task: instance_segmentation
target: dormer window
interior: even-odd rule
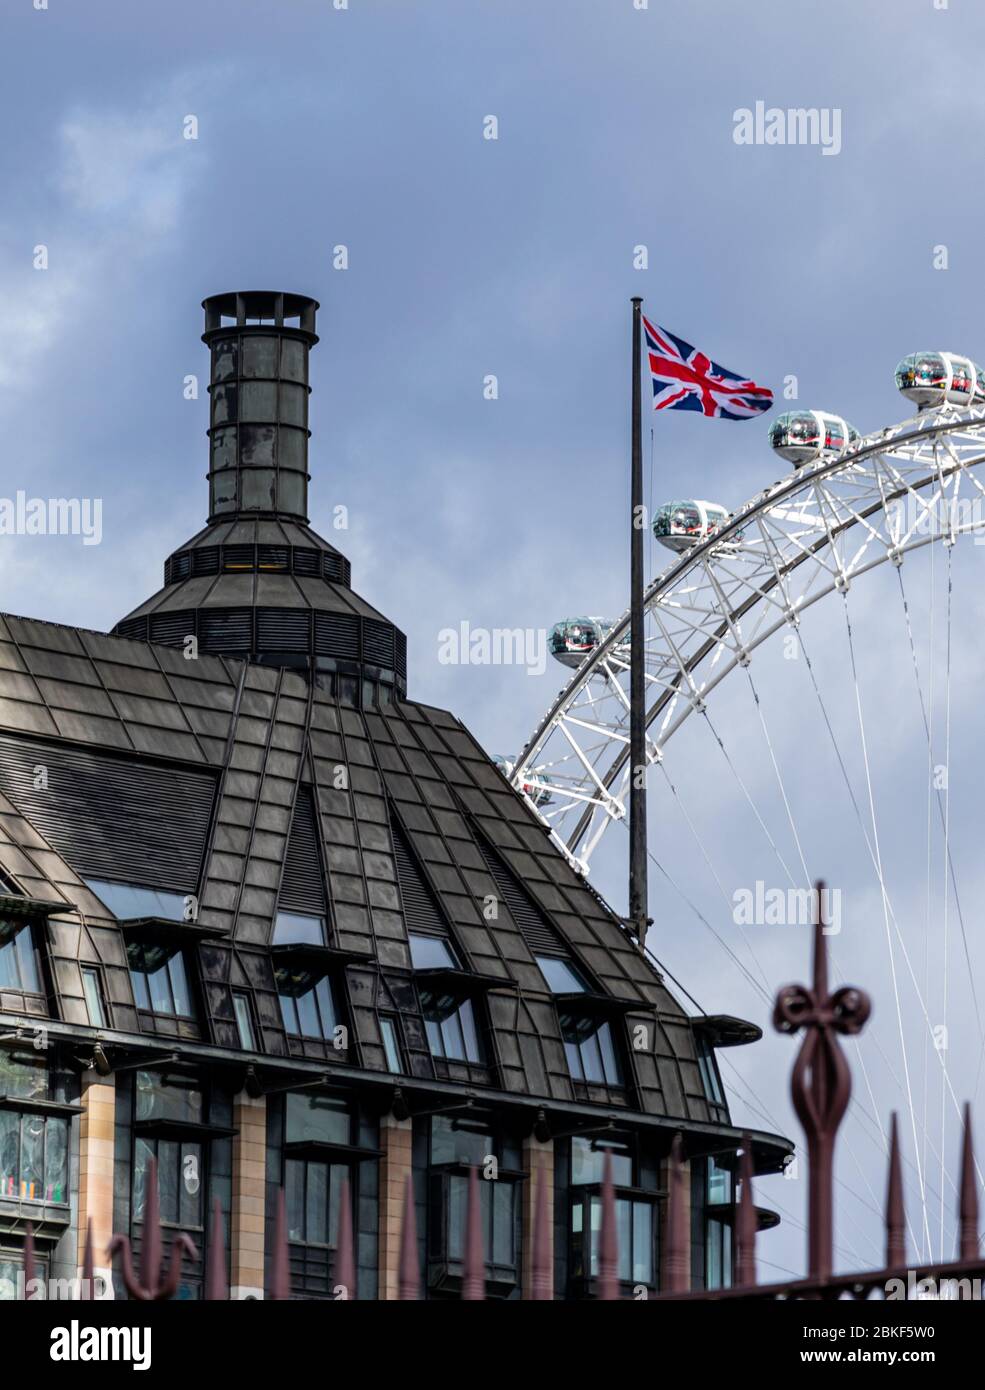
[[[315,980],[311,970],[283,967],[275,971],[284,1029],[290,1036],[321,1039],[332,1043],[338,1024],[338,1015],[329,978],[324,974]]]
[[[131,980],[138,1009],[157,1015],[188,1018],[194,1017],[183,952],[177,945],[160,942],[134,940],[127,942],[127,955]]]
[[[279,911],[276,916],[272,941],[274,945],[304,944],[309,945],[322,946],[326,944],[324,919],[319,916],[286,911]]]
[[[552,993],[560,994],[587,993],[589,986],[579,970],[569,960],[537,955],[535,959]]]
[[[187,920],[186,905],[190,894],[155,888],[143,885],[88,878],[84,881],[90,889],[105,905],[114,916],[122,921],[151,918],[180,922]]]
[[[624,1083],[609,1021],[596,1016],[562,1009],[559,1013],[560,1028],[571,1077],[578,1081],[622,1087]]]
[[[0,988],[35,994],[43,993],[31,925],[12,917],[0,918]]]
[[[410,933],[409,940],[412,964],[415,970],[438,969],[449,969],[458,970],[462,968],[459,960],[450,943],[442,937]]]

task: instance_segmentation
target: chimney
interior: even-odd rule
[[[206,328],[202,336],[211,353],[210,410],[209,524],[243,515],[279,517],[304,522],[308,521],[308,354],[318,339],[315,329],[317,300],[288,293],[255,291],[215,295],[203,301]]]

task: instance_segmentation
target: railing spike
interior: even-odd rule
[[[86,1237],[84,1248],[81,1276],[80,1301],[88,1301],[93,1299],[95,1278],[94,1269],[93,1240],[93,1220],[91,1216],[87,1219]]]
[[[964,1115],[959,1213],[959,1259],[972,1260],[978,1258],[979,1251],[978,1228],[978,1199],[975,1175],[975,1164],[970,1103],[965,1102]]]
[[[229,1291],[226,1276],[225,1246],[220,1202],[217,1196],[213,1203],[212,1220],[206,1254],[206,1266],[205,1299],[209,1301],[228,1301]]]
[[[481,1300],[485,1298],[485,1275],[483,1241],[481,1221],[478,1168],[471,1164],[468,1181],[462,1300]]]
[[[531,1257],[530,1298],[534,1300],[552,1300],[553,1287],[547,1208],[548,1184],[542,1169],[537,1175]]]
[[[905,1216],[900,1148],[899,1143],[897,1112],[891,1114],[889,1169],[885,1219],[886,1227],[886,1268],[903,1268],[906,1263]]]
[[[682,1156],[682,1139],[678,1132],[672,1142],[668,1165],[668,1188],[665,1251],[663,1265],[662,1289],[667,1292],[682,1293],[687,1291],[687,1250],[689,1236],[687,1228],[684,1200]]]
[[[268,1297],[273,1300],[285,1300],[290,1298],[290,1283],[285,1191],[282,1186],[277,1193],[274,1241],[270,1285]]]
[[[742,1151],[740,1163],[740,1192],[736,1220],[737,1249],[736,1254],[736,1284],[740,1287],[756,1285],[756,1241],[758,1222],[753,1193],[753,1165],[750,1133],[744,1132],[742,1139]]]
[[[612,1171],[612,1161],[611,1150],[605,1148],[601,1197],[601,1221],[599,1234],[597,1296],[601,1300],[617,1300],[619,1296],[618,1269],[618,1239],[615,1198]],[[591,1242],[591,1230],[586,1233],[587,1239]]]
[[[412,1178],[409,1172],[406,1178],[400,1248],[398,1279],[398,1299],[403,1300],[417,1300],[419,1296],[420,1274],[417,1243],[416,1218]]]
[[[352,1214],[349,1181],[347,1176],[343,1175],[340,1186],[339,1225],[333,1272],[333,1280],[336,1298],[340,1300],[349,1300],[355,1297],[356,1285]]]

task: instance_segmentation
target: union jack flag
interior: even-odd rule
[[[699,412],[706,416],[737,420],[751,418],[771,409],[774,394],[768,389],[725,369],[675,335],[650,323],[644,316],[642,320],[646,338],[648,358],[653,387],[654,409],[679,409]]]

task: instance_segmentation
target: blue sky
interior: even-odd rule
[[[647,313],[733,368],[774,386],[796,373],[801,403],[840,411],[864,433],[909,414],[891,381],[896,360],[918,347],[946,347],[983,357],[980,284],[983,95],[980,70],[985,11],[970,4],[899,0],[892,6],[703,0],[636,10],[630,0],[447,3],[442,0],[289,0],[173,0],[166,6],[9,0],[1,24],[6,63],[0,153],[0,411],[4,443],[0,493],[103,497],[104,543],[85,549],[76,538],[6,537],[0,547],[0,609],[105,630],[160,585],[163,558],[206,517],[206,363],[199,300],[230,288],[285,288],[322,301],[312,380],[312,521],[352,559],[354,586],[408,632],[411,695],[455,710],[492,752],[517,750],[563,680],[559,666],[537,679],[518,669],[439,665],[438,631],[459,624],[543,628],[565,613],[622,611],[626,592],[629,296],[643,294]],[[818,860],[856,892],[850,964],[881,999],[888,988],[885,958],[863,924],[879,907],[855,845],[826,801],[831,773],[819,736],[782,692],[782,674],[765,659],[758,677]],[[903,898],[923,901],[912,865],[924,799],[899,750],[923,738],[886,671],[907,679],[891,591],[873,585],[860,606],[883,795]],[[785,470],[765,447],[765,427],[664,414],[653,425],[653,497],[696,494],[734,506]],[[681,906],[653,884],[656,948],[707,1007],[769,1021]],[[685,748],[692,793],[729,885],[770,875],[743,815],[696,737]],[[732,113],[756,103],[840,109],[843,150],[734,144]],[[785,1094],[792,1044],[773,1036],[731,1059],[780,1127],[796,1132]],[[845,1224],[872,1235],[884,1181],[877,1130],[843,1172]],[[778,1267],[799,1269],[804,1182],[772,1184],[793,1219],[762,1244]],[[654,830],[712,912],[706,869],[657,803]],[[966,642],[952,710],[973,755],[977,652]],[[722,708],[722,722],[748,754],[750,778],[773,802],[738,690]],[[835,709],[845,657],[836,621],[819,614],[816,641]],[[899,1067],[873,1050],[866,1063],[879,1121],[899,1102]],[[807,972],[807,943],[763,938],[776,983]],[[976,879],[977,776],[954,791],[967,841],[969,902]],[[618,908],[623,902],[621,850],[608,852],[593,874]],[[980,622],[973,563],[956,620],[969,635]],[[967,999],[954,984],[955,1028],[968,1029]],[[203,381],[199,401],[182,399],[187,373]],[[349,508],[349,531],[330,529],[335,505]],[[332,270],[333,246],[348,247],[349,270]],[[648,246],[649,270],[633,270],[633,247]],[[948,246],[949,270],[933,270],[933,247]],[[498,377],[499,400],[483,400],[483,377]],[[34,246],[48,246],[49,269],[32,268]],[[499,140],[482,139],[485,116],[498,117]],[[181,139],[187,114],[198,117],[199,139]]]

